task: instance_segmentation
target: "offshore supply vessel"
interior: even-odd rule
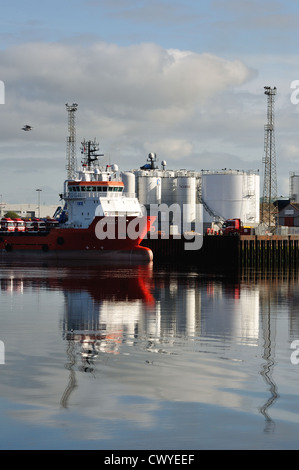
[[[128,197],[124,195],[124,184],[117,175],[118,169],[116,165],[106,165],[100,168],[99,161],[98,146],[97,142],[83,140],[81,149],[82,157],[81,167],[77,178],[64,181],[64,192],[60,196],[64,203],[56,212],[53,219],[42,221],[42,223],[31,223],[29,228],[24,230],[11,229],[11,225],[7,223],[1,224],[0,235],[0,249],[3,255],[27,257],[45,257],[51,259],[70,259],[109,260],[120,261],[124,259],[140,261],[151,261],[153,257],[152,251],[148,248],[139,245],[153,224],[155,218],[145,214],[142,206],[136,197]]]

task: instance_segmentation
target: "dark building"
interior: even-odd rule
[[[295,227],[299,227],[299,203],[289,203],[278,212],[278,225],[281,226]]]

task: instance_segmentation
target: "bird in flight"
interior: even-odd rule
[[[33,129],[33,127],[29,125],[24,125],[24,128],[23,126],[22,130],[27,131],[29,131]]]

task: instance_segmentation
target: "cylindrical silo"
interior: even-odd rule
[[[292,202],[298,203],[299,201],[299,174],[293,173],[291,173],[290,178],[290,198]]]
[[[145,205],[156,204],[161,204],[161,179],[159,175],[155,175],[155,173],[151,171],[150,175],[138,176],[138,198],[140,203]]]
[[[212,221],[214,215],[223,217],[224,219],[237,218],[241,219],[244,225],[256,224],[259,223],[259,209],[260,187],[259,176],[257,173],[234,170],[225,170],[216,172],[211,171],[203,172],[202,177],[202,198],[204,206],[204,222],[208,222]]]
[[[128,197],[135,197],[136,192],[135,185],[135,175],[131,172],[122,172],[121,174],[121,178],[124,184],[124,194]]]
[[[176,202],[176,198],[175,189],[176,189],[174,171],[168,171],[164,170],[166,171],[161,171],[161,202],[170,206],[174,203]]]
[[[196,181],[194,176],[178,175],[177,179],[176,200],[181,209],[182,221],[185,224],[191,224],[195,222],[196,214]]]

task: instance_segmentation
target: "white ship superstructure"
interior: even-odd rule
[[[65,181],[63,198],[66,202],[67,218],[65,223],[65,227],[81,228],[88,228],[95,216],[104,217],[142,217],[143,214],[141,205],[136,197],[127,197],[124,193],[124,183],[118,178],[118,165],[107,165],[101,168],[97,165],[99,153],[97,155],[98,145],[94,142],[90,142],[82,141],[82,148],[83,160],[81,169],[78,173],[78,178],[74,180],[69,180]]]

